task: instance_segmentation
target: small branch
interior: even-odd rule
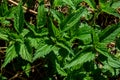
[[[18,72],[17,74],[16,74],[12,77],[8,80],[13,80],[19,76]]]
[[[8,47],[0,47],[0,49],[6,49]]]
[[[5,51],[7,47],[0,47],[0,53],[2,53],[2,55]]]
[[[37,12],[31,9],[28,9],[28,8],[23,6],[23,10],[24,8],[27,12],[27,9],[29,12],[34,14],[37,15]],[[7,1],[17,6],[18,4],[18,3],[12,0],[9,0]]]
[[[19,78],[21,80],[27,80],[25,78],[21,76],[23,74],[21,72],[17,72],[16,74],[9,79],[7,80],[16,80],[14,79]]]

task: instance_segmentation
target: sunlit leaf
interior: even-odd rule
[[[67,76],[67,74],[63,68],[59,66],[61,65],[57,63],[57,60],[56,62],[56,68],[58,73],[63,76]]]
[[[99,0],[100,8],[101,6],[102,11],[115,16],[120,18],[120,14],[118,13],[114,7],[112,9],[111,4],[113,3],[114,4],[114,2],[112,0],[108,1],[103,0]],[[113,6],[114,6],[115,5],[113,5]]]
[[[24,17],[22,5],[22,3],[21,1],[17,8],[16,13],[14,15],[14,26],[15,30],[19,33],[21,33],[21,32],[23,29],[24,21]]]
[[[45,14],[46,16],[45,9],[44,5],[39,5],[38,9],[37,22],[37,27],[39,28],[44,26],[46,22],[46,18]]]
[[[0,16],[6,16],[6,14],[9,10],[8,11],[7,0],[3,0],[5,1],[1,1],[0,4]]]
[[[104,62],[103,66],[104,64],[103,69],[104,72],[110,71],[112,74],[115,74],[114,68],[111,67],[107,62],[108,61]]]
[[[108,63],[111,67],[116,68],[120,68],[120,60],[119,60],[116,58],[117,59],[113,58],[108,58]]]
[[[40,39],[42,41],[41,39],[37,38],[28,37],[28,39],[30,42],[30,46],[34,47],[36,49],[38,47]]]
[[[72,0],[75,6],[78,6],[79,3],[83,1],[84,0]]]
[[[53,9],[50,10],[50,11],[53,16],[54,17],[57,22],[58,20],[58,26],[60,24],[62,19],[63,19],[64,16],[59,12]]]
[[[85,23],[81,23],[80,27],[79,25],[79,29],[78,33],[77,31],[78,35],[91,34],[92,33],[92,29],[90,25],[89,27],[89,25]]]
[[[31,70],[31,65],[29,63],[24,66],[22,66],[22,68],[25,72],[28,77],[29,77],[29,74]]]
[[[91,38],[92,40],[91,35],[92,34],[82,34],[84,35],[80,35],[77,37],[76,38],[83,41],[84,44],[88,44],[92,42]]]
[[[67,42],[56,42],[57,45],[67,50],[69,53],[74,54],[73,51],[69,46],[68,44],[67,46]]]
[[[38,48],[35,54],[34,55],[33,59],[34,61],[39,58],[42,57],[44,57],[52,51],[54,47],[51,45],[44,44],[46,45],[43,46]]]
[[[26,36],[29,32],[29,30],[27,29],[23,29],[23,30],[20,35],[22,35],[22,37]]]
[[[117,23],[119,24],[109,26],[102,31],[99,35],[100,39],[100,41],[106,43],[104,42],[108,43],[114,40],[120,32],[120,23]]]
[[[80,8],[75,14],[73,13],[70,17],[66,18],[65,22],[67,23],[62,22],[64,23],[60,23],[63,25],[61,27],[63,32],[68,30],[74,26],[75,24],[79,22],[81,17],[83,16],[85,9],[84,8]]]
[[[96,51],[105,56],[109,58],[111,58],[111,55],[108,53],[107,46],[105,43],[99,43],[98,45],[97,43],[96,50]]]
[[[4,34],[0,32],[0,39],[7,40],[8,40],[8,35]]]
[[[72,28],[72,32],[75,33],[73,35],[73,39],[77,39],[81,40],[84,44],[88,44],[92,42],[92,38],[91,33],[92,35],[92,30],[91,26],[88,25],[88,24],[80,23],[82,24],[78,27],[74,27],[77,29],[73,30]]]
[[[22,59],[26,60],[30,62],[32,62],[32,55],[33,54],[29,53],[28,49],[25,44],[21,43],[20,46],[20,52],[19,53],[22,58]]]
[[[107,51],[106,47],[104,46],[97,45],[97,46],[96,50],[101,54],[107,57],[107,60],[105,60],[109,62],[108,63],[111,67],[118,68],[120,67],[120,62],[119,64],[120,61],[109,53]],[[102,44],[101,43],[101,45],[102,45]]]
[[[95,55],[91,52],[85,52],[87,53],[82,53],[76,57],[68,64],[66,64],[64,68],[69,68],[75,66],[79,64],[82,64],[88,61],[90,61],[94,59],[95,57]]]
[[[85,1],[87,4],[88,2],[88,4],[91,8],[96,9],[96,7],[95,0],[82,0]]]
[[[115,9],[119,8],[120,6],[120,1],[117,1],[113,3],[111,7]]]
[[[1,67],[8,71],[9,66],[8,65],[13,66],[9,69],[12,70],[13,68],[13,74],[11,78],[15,79],[20,78],[20,79],[25,77],[25,79],[31,78],[31,73],[36,73],[37,76],[36,70],[42,72],[43,70],[43,75],[36,78],[48,80],[48,79],[53,80],[53,79],[58,80],[97,80],[102,80],[107,79],[113,77],[119,77],[120,68],[120,62],[119,57],[120,41],[119,37],[120,31],[120,25],[119,20],[120,16],[119,12],[120,2],[119,0],[35,0],[37,1],[31,0],[14,0],[17,4],[9,2],[12,0],[0,0],[0,41],[0,46],[7,47],[6,51],[2,50],[2,47],[0,47],[0,54],[1,52],[0,58],[4,60]],[[0,80],[3,80],[4,74],[6,77],[6,71],[2,70],[1,69]],[[110,45],[108,44],[114,41],[115,45],[108,46]],[[115,54],[110,54],[115,50]],[[5,43],[1,42],[5,39]],[[34,12],[37,13],[38,14],[34,14]],[[19,76],[19,71],[21,72]],[[20,65],[16,65],[16,63]],[[22,74],[21,73],[23,69]],[[17,73],[17,78],[16,76]]]
[[[62,0],[54,0],[54,6],[56,7],[57,6],[61,6],[62,2]]]
[[[17,47],[13,44],[14,45],[9,46],[6,51],[5,59],[3,65],[2,63],[2,67],[4,67],[9,63],[15,58],[19,55],[17,54],[16,49]]]
[[[120,15],[114,8],[106,7],[101,9],[103,10],[101,11],[108,13],[108,14],[113,15],[116,17],[120,18]]]
[[[35,36],[41,36],[39,37],[47,35],[49,33],[46,31],[41,33],[37,33],[35,25],[33,25],[29,23],[28,24],[25,20],[25,22],[28,28],[32,31]]]
[[[54,25],[52,21],[50,19],[49,29],[48,27],[49,31],[49,34],[54,37],[59,37],[60,36],[60,32],[58,28]]]
[[[64,2],[71,7],[73,8],[71,9],[75,9],[74,2],[73,4],[72,0],[61,0]]]
[[[94,46],[96,46],[98,44],[99,40],[98,34],[94,32],[96,31],[92,30],[92,37]]]

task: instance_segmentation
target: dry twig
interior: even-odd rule
[[[24,8],[27,12],[27,10],[31,13],[37,15],[37,12],[31,9],[27,9],[29,8],[23,6],[23,10]],[[8,0],[8,2],[10,2],[12,4],[16,5],[17,7],[18,3],[12,0]]]

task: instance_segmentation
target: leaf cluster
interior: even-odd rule
[[[119,46],[120,40],[120,24],[119,20],[120,16],[119,9],[120,5],[119,0],[77,0],[38,0],[36,3],[38,2],[37,13],[37,15],[31,14],[29,13],[30,16],[27,16],[28,12],[23,9],[23,6],[27,6],[29,8],[35,8],[34,5],[36,4],[31,4],[32,0],[26,1],[28,0],[20,0],[18,6],[10,6],[7,0],[3,0],[3,2],[0,2],[0,40],[6,41],[7,47],[5,55],[4,61],[1,66],[2,69],[7,68],[10,64],[17,65],[11,61],[17,62],[20,66],[14,66],[15,69],[19,68],[29,77],[31,76],[33,67],[35,62],[42,60],[38,63],[44,63],[41,67],[45,68],[47,73],[48,73],[47,77],[41,79],[49,79],[51,80],[57,78],[65,80],[105,80],[111,77],[118,77],[120,70],[120,44]],[[109,20],[107,19],[114,16],[114,20],[118,20],[111,23],[107,23],[113,20]],[[107,16],[101,20],[98,18],[104,16],[105,13]],[[31,17],[33,18],[33,20],[27,20],[26,17]],[[0,78],[4,78],[1,74]],[[106,24],[102,26],[102,24]]]

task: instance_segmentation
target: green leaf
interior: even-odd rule
[[[77,39],[82,40],[83,43],[86,44],[90,44],[92,42],[92,38],[91,33],[92,35],[92,30],[91,26],[88,25],[88,24],[80,23],[82,24],[78,27],[74,27],[77,29],[73,30],[73,28],[71,34],[73,31],[74,35],[73,33],[73,39]]]
[[[59,66],[61,65],[56,62],[58,61],[55,61],[56,65],[56,67],[58,74],[60,74],[62,76],[67,76],[67,74],[63,68]]]
[[[116,39],[116,46],[120,51],[120,37]]]
[[[46,31],[41,33],[37,33],[35,26],[29,23],[28,24],[25,20],[25,22],[28,28],[32,31],[35,36],[41,36],[39,37],[47,35],[49,33]]]
[[[51,19],[50,18],[50,22],[48,30],[49,28],[49,34],[54,37],[59,37],[60,36],[60,32],[58,28],[54,25]]]
[[[79,3],[83,1],[84,0],[72,0],[75,6],[78,6]]]
[[[101,8],[110,7],[111,1],[112,0],[108,1],[104,0],[99,0],[99,4]]]
[[[64,68],[67,69],[65,68],[70,68],[77,65],[85,63],[85,62],[93,60],[95,58],[95,54],[94,54],[91,52],[83,52],[85,53],[81,53],[81,54],[76,56],[69,64],[66,64]]]
[[[96,46],[98,44],[99,40],[98,34],[94,32],[96,31],[92,30],[92,37],[94,46]]]
[[[8,35],[11,41],[12,40],[18,42],[23,42],[21,38],[23,37],[15,33],[8,33]]]
[[[95,0],[82,0],[85,1],[87,4],[88,2],[88,4],[91,8],[96,9],[96,7]]]
[[[38,9],[37,22],[37,28],[43,27],[45,25],[46,21],[46,16],[45,9],[44,5],[39,5]]]
[[[0,72],[0,80],[7,80],[7,77],[3,76]]]
[[[79,35],[90,34],[91,34],[93,29],[91,28],[92,27],[87,24],[81,23],[81,25],[80,25],[78,30],[80,30],[76,32],[78,36]]]
[[[107,43],[108,43],[114,40],[120,32],[120,23],[117,23],[119,24],[109,26],[107,27],[99,34],[100,42]]]
[[[35,26],[25,21],[26,26],[35,34],[36,34],[35,27]]]
[[[90,44],[92,41],[91,34],[85,34],[81,35],[77,36],[79,37],[74,37],[76,38],[83,41],[84,44]]]
[[[18,56],[17,51],[16,53],[16,48],[18,48],[14,45],[16,44],[12,44],[12,45],[8,47],[6,51],[4,63],[3,62],[2,69],[4,67],[9,63],[15,58]]]
[[[42,42],[42,39],[38,38],[33,38],[35,37],[31,38],[33,37],[28,37],[29,43],[30,41],[30,46],[35,48],[36,50],[39,45],[41,39]]]
[[[1,26],[5,27],[10,25],[10,21],[5,19],[7,18],[5,17],[0,17],[0,20]]]
[[[8,35],[4,34],[5,33],[0,32],[0,39],[4,40],[8,40]]]
[[[81,17],[83,16],[86,11],[85,10],[82,6],[76,13],[74,13],[69,16],[67,16],[69,17],[65,19],[63,23],[61,23],[62,32],[66,31],[73,27],[75,24],[79,22]]]
[[[115,71],[114,68],[111,67],[107,62],[107,61],[103,63],[104,67],[103,65],[103,71],[105,72],[109,71],[110,72],[114,75],[115,75]]]
[[[97,52],[98,52],[103,55],[109,58],[111,58],[110,52],[109,54],[108,51],[106,43],[100,43],[98,44],[97,44],[96,48],[95,48]]]
[[[10,31],[8,28],[4,27],[0,27],[0,39],[8,41],[9,39],[9,35],[7,35],[11,32]]]
[[[31,66],[29,62],[28,64],[27,64],[23,66],[22,67],[22,68],[28,77],[29,77],[30,72],[31,70]]]
[[[25,37],[30,31],[27,29],[23,29],[23,30],[20,35],[22,35],[22,37]]]
[[[119,8],[120,6],[120,1],[117,1],[113,3],[111,7],[115,9]]]
[[[84,80],[94,80],[91,76],[87,76],[82,79]]]
[[[44,57],[51,52],[54,48],[52,45],[48,45],[46,44],[43,46],[38,48],[35,53],[33,58],[33,62],[34,61],[39,58],[42,57]]]
[[[50,11],[52,15],[55,19],[57,22],[58,20],[58,25],[59,25],[64,17],[63,14],[60,13],[60,12],[53,9],[50,9]]]
[[[112,0],[108,1],[104,0],[100,0],[99,3],[102,10],[102,11],[115,16],[120,18],[120,14],[115,10],[117,9],[112,8],[111,5],[113,2]]]
[[[72,0],[62,0],[62,1],[71,7],[71,8],[75,10],[76,9],[74,4]]]
[[[9,10],[8,9],[7,0],[2,0],[4,1],[0,1],[0,16],[6,16],[6,14]]]
[[[22,59],[26,60],[30,62],[32,62],[32,55],[33,54],[29,53],[27,46],[25,44],[21,43],[20,45],[20,49],[19,53],[22,58]]]
[[[108,52],[106,46],[104,44],[100,44],[98,45],[97,46],[96,51],[103,55],[107,57],[107,60],[105,60],[109,62],[108,63],[111,67],[116,68],[120,68],[120,60],[119,60],[113,56],[109,53]]]
[[[120,68],[120,60],[119,60],[116,58],[108,58],[108,63],[111,67],[116,68]]]
[[[57,45],[65,49],[70,53],[73,55],[74,54],[73,51],[70,46],[68,42],[67,44],[67,40],[66,42],[56,42],[56,46]]]
[[[120,14],[116,11],[116,9],[109,7],[106,7],[102,8],[102,11],[112,15],[116,17],[120,18]]]
[[[22,2],[20,2],[18,6],[15,14],[14,15],[14,27],[17,32],[20,33],[22,32],[24,24],[24,15],[22,6]]]
[[[57,6],[61,6],[62,2],[62,0],[54,0],[54,6],[56,7]]]

